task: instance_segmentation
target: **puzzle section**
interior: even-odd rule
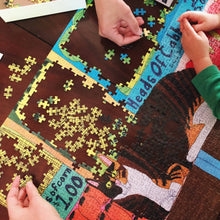
[[[10,82],[18,84],[21,82],[22,82],[23,77],[27,76],[29,72],[30,72],[33,65],[37,64],[36,60],[37,59],[30,56],[28,56],[28,57],[24,59],[25,63],[25,64],[21,69],[20,65],[13,63],[8,66],[9,71],[10,69],[11,75],[10,74],[9,77]],[[4,93],[5,99],[9,99],[13,94],[13,88],[10,84],[8,87],[4,89]]]
[[[37,184],[40,194],[46,189],[50,182],[53,177],[61,167],[62,163],[45,150],[39,145],[27,140],[19,134],[5,126],[0,127],[0,175],[1,181],[0,200],[0,204],[6,207],[6,197],[10,188],[12,182],[16,175],[21,175],[21,186],[25,186],[26,182],[33,179],[34,183],[36,179],[40,182],[35,183]]]
[[[43,194],[42,197],[55,206],[59,213],[61,213],[61,217],[64,219],[66,218],[72,209],[76,204],[81,196],[86,186],[86,183],[84,178],[65,165],[62,165],[62,166],[53,179],[48,187]]]
[[[98,177],[104,172],[102,167],[96,161],[96,151],[111,155],[113,150],[120,149],[119,139],[127,137],[128,129],[133,127],[138,122],[134,117],[123,112],[120,107],[115,107],[109,103],[103,104],[103,98],[104,93],[103,88],[95,83],[91,89],[83,86],[84,78],[77,76],[73,76],[73,72],[70,70],[63,69],[57,64],[47,60],[32,83],[26,91],[16,107],[9,116],[10,119],[17,122],[25,129],[44,141],[55,150],[59,152],[69,159],[75,168],[84,167]],[[55,83],[48,85],[48,81],[52,81]],[[110,115],[108,113],[115,111]],[[85,167],[85,160],[87,162]]]
[[[92,22],[95,16],[95,9],[92,5],[92,1],[88,1],[88,9],[84,10],[78,11],[52,50],[59,56],[66,59],[70,63],[80,72],[88,75],[107,89],[104,98],[107,102],[114,103],[121,106],[135,115],[144,101],[149,95],[154,86],[165,76],[175,71],[178,64],[183,53],[180,40],[181,34],[177,20],[180,15],[185,11],[190,10],[201,10],[205,7],[206,1],[192,2],[188,1],[180,2],[176,4],[175,0],[170,8],[165,7],[157,2],[149,0],[141,1],[132,2],[126,1],[131,8],[135,16],[140,16],[144,19],[143,30],[143,35],[141,39],[133,44],[121,48],[106,39],[101,39],[105,46],[103,51],[103,45],[100,43],[85,46],[85,50],[81,50],[78,41],[84,41],[86,45],[90,38],[95,39],[96,43],[100,41],[98,34],[98,22]],[[95,53],[95,57],[91,52]]]

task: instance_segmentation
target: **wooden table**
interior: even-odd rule
[[[1,96],[0,107],[0,124],[2,124],[16,104],[37,72],[40,68],[45,59],[52,47],[55,43],[74,14],[76,12],[69,12],[60,14],[27,20],[9,23],[5,23],[1,18],[0,21],[1,33],[0,37],[1,41],[0,45],[1,51],[3,55],[1,62],[1,69],[0,92]],[[11,82],[9,78],[10,72],[8,66],[14,63],[21,66],[26,64],[24,59],[30,56],[36,58],[36,64],[32,68],[31,72],[23,78],[21,83]],[[5,91],[4,89],[8,87],[9,84],[13,89],[11,98],[6,99],[4,95]],[[1,219],[4,220],[8,219],[7,210],[1,208]],[[50,32],[52,34],[47,34]]]
[[[49,52],[74,14],[76,12],[69,12],[60,14],[9,23],[6,24],[0,19],[0,28],[1,32],[0,39],[0,52],[3,53],[3,57],[0,63],[1,72],[0,85],[0,95],[1,99],[0,110],[0,123],[2,124],[21,96],[43,62]],[[219,199],[220,185],[218,180],[214,177],[206,173],[194,165],[176,202],[169,215],[167,220],[191,220],[214,220],[218,219],[220,207]],[[21,65],[25,65],[25,58],[28,56],[36,57],[37,64],[33,66],[31,71],[23,80],[21,84],[10,82],[8,76],[8,66],[13,63]],[[205,143],[203,149],[218,160],[220,159],[220,155],[219,146],[212,145],[217,142],[216,138],[220,136],[220,121],[218,121]],[[5,91],[4,90],[10,84],[13,88],[13,96],[8,99],[3,99]],[[7,219],[7,214],[6,211],[1,214],[1,219],[3,220]]]

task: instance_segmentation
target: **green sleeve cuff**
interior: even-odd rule
[[[220,119],[220,72],[217,67],[218,66],[212,65],[203,70],[191,80],[193,84],[212,110],[214,115],[219,119]]]
[[[192,82],[196,88],[199,88],[201,84],[201,82],[203,82],[209,78],[214,76],[215,74],[219,74],[219,71],[216,65],[212,65],[204,69],[192,79]]]

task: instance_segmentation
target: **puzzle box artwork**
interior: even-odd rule
[[[85,0],[76,0],[72,1],[66,0],[4,0],[0,1],[0,17],[6,22],[10,22],[20,20],[48,15],[79,9],[85,8],[86,4]]]

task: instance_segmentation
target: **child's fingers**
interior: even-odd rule
[[[118,31],[120,34],[129,36],[134,35],[128,28],[120,27],[119,26]]]
[[[30,202],[32,201],[36,198],[40,197],[40,196],[37,189],[34,185],[32,181],[28,181],[26,185],[26,190],[28,198]]]
[[[142,31],[140,27],[139,28],[139,24],[137,20],[132,13],[132,11],[129,17],[128,15],[124,20],[126,20],[127,23],[131,31],[135,34],[140,36],[142,33]]]
[[[191,20],[189,21],[196,22],[198,19],[198,12],[197,12],[190,11],[186,12],[181,15],[180,16],[177,21],[179,21],[179,22],[183,20],[184,19]]]
[[[120,27],[127,28],[128,27],[128,23],[126,21],[122,20],[120,23]]]
[[[189,20],[185,19],[183,20],[183,24],[184,32],[182,32],[189,36],[196,36],[196,32],[195,31],[188,21]]]
[[[12,207],[16,205],[17,205],[18,201],[19,190],[20,178],[18,175],[17,178],[16,176],[11,186],[11,188],[7,196],[7,201],[8,207]]]
[[[27,195],[25,187],[22,187],[19,192],[18,196],[18,200],[22,203],[23,203],[25,198]]]
[[[204,24],[200,23],[202,24],[198,24],[192,25],[195,31],[198,32],[202,30],[203,30],[203,28]]]
[[[197,34],[202,38],[206,38],[205,39],[207,38],[205,33],[203,31],[199,31]]]
[[[140,26],[144,24],[144,21],[142,17],[136,17],[136,19],[139,25]]]
[[[177,21],[181,22],[181,21],[188,16],[186,14],[188,13],[186,12],[182,14],[181,14],[179,18],[178,17]]]
[[[184,29],[183,22],[180,22],[179,27],[180,25],[180,31],[183,32],[184,32]]]
[[[28,197],[26,197],[23,203],[24,208],[25,207],[29,207],[29,204],[30,202]]]
[[[199,31],[197,34],[199,35],[203,42],[207,44],[208,46],[209,42],[209,41],[206,35],[203,31]]]

